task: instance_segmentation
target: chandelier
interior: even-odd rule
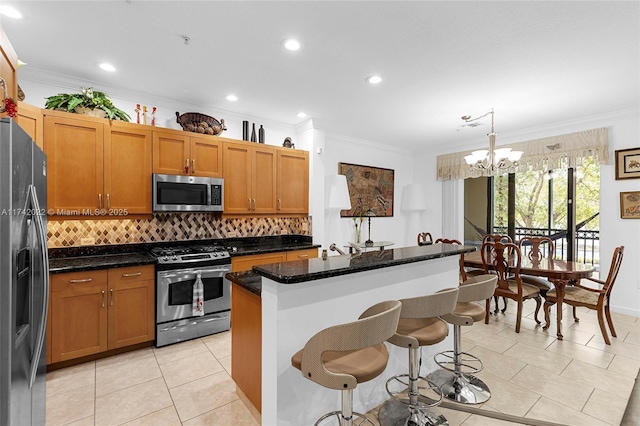
[[[495,140],[496,134],[494,130],[494,109],[480,116],[473,118],[467,115],[460,117],[467,123],[475,121],[485,117],[491,114],[491,130],[489,134],[489,150],[477,150],[464,157],[465,161],[470,167],[472,172],[476,172],[486,175],[494,175],[516,171],[517,163],[523,153],[522,151],[514,151],[510,148],[495,148]]]

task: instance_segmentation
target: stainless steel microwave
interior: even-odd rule
[[[153,174],[153,212],[223,212],[224,188],[224,179],[216,178],[160,174]]]

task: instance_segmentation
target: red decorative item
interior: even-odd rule
[[[9,97],[4,99],[4,110],[9,117],[16,118],[17,114],[17,105],[12,98]]]
[[[140,123],[140,104],[136,104],[136,107],[134,111],[136,112],[136,121],[139,125]]]

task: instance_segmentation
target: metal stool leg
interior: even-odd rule
[[[319,418],[313,426],[319,426],[325,420],[335,416],[338,421],[339,426],[357,426],[366,425],[375,426],[375,423],[370,419],[364,415],[353,411],[353,389],[341,390],[341,411],[336,411],[328,413]]]
[[[380,408],[378,418],[381,426],[437,426],[448,425],[448,422],[444,416],[431,412],[426,408],[437,406],[442,401],[442,396],[436,399],[432,399],[419,392],[424,389],[434,389],[433,385],[425,378],[419,376],[420,363],[419,348],[409,348],[409,374],[394,376],[386,382],[387,391],[392,398]],[[397,392],[389,390],[389,384],[398,383],[403,389]],[[429,387],[420,386],[420,380],[427,382]]]
[[[441,368],[429,374],[428,379],[437,386],[443,396],[449,399],[460,403],[469,404],[478,404],[486,402],[491,396],[488,386],[481,380],[470,373],[477,373],[483,369],[483,365],[479,358],[467,353],[461,351],[461,331],[459,325],[454,325],[454,350],[438,353],[435,357],[435,361]]]

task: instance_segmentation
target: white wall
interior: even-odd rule
[[[611,306],[612,311],[640,317],[640,220],[620,219],[619,193],[625,191],[640,190],[640,180],[634,179],[616,181],[614,169],[614,150],[640,147],[640,113],[637,109],[608,114],[565,123],[561,123],[537,129],[528,129],[514,134],[499,134],[497,144],[502,145],[607,126],[609,130],[610,165],[601,165],[600,232],[600,248],[603,279],[608,269],[614,248],[620,245],[625,245],[625,252],[620,272],[612,295]],[[414,161],[415,178],[429,183],[435,199],[455,198],[455,205],[463,190],[463,180],[446,183],[436,181],[435,163],[437,155],[450,152],[456,152],[485,146],[488,142],[486,138],[482,140],[471,141],[447,151],[418,153]],[[458,222],[459,229],[463,229],[463,218],[459,211],[444,211],[442,215],[454,217]],[[446,221],[434,214],[432,228],[442,227]],[[430,164],[434,167],[418,167],[424,164]]]

